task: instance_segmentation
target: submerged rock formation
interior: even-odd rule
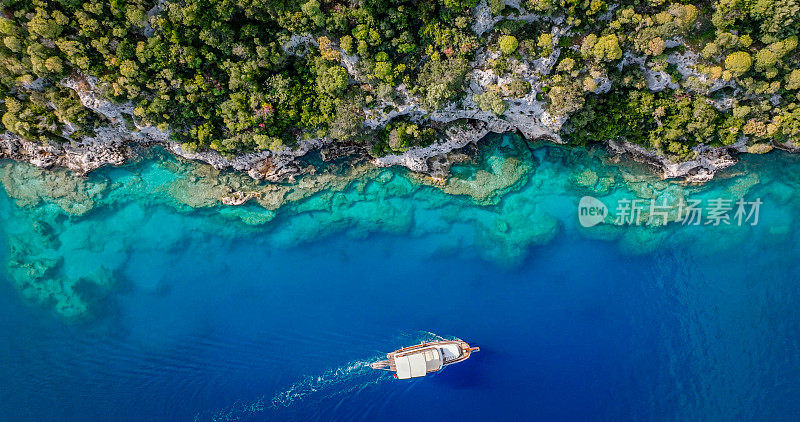
[[[642,254],[671,241],[697,246],[698,253],[710,253],[723,245],[708,245],[708,232],[650,222],[646,208],[638,218],[639,225],[616,223],[615,200],[632,199],[671,204],[670,221],[676,220],[676,204],[687,198],[753,198],[757,195],[791,209],[798,206],[794,193],[799,187],[789,165],[781,177],[771,174],[736,177],[702,185],[671,183],[630,164],[630,160],[617,163],[603,150],[572,150],[564,146],[531,147],[527,141],[515,135],[490,136],[485,147],[468,159],[452,158],[451,177],[444,180],[391,168],[377,168],[370,162],[330,164],[331,168],[299,178],[293,183],[265,183],[240,172],[223,170],[160,153],[122,167],[104,169],[83,178],[63,169],[46,171],[26,163],[8,162],[0,164],[0,179],[10,198],[19,205],[11,207],[0,197],[0,207],[8,222],[0,232],[9,246],[10,258],[5,262],[10,281],[31,301],[42,304],[69,318],[91,317],[105,296],[117,289],[127,264],[144,246],[148,259],[158,259],[164,250],[189,249],[195,240],[213,238],[228,242],[257,233],[265,249],[294,246],[342,232],[358,238],[373,233],[394,233],[417,237],[434,236],[438,243],[463,252],[463,244],[474,245],[468,252],[476,257],[511,269],[528,259],[547,259],[546,245],[559,233],[569,230],[585,237],[617,242],[624,253]],[[575,203],[583,195],[597,196],[609,206],[610,213],[605,223],[588,229],[577,226]],[[783,210],[770,235],[787,237],[793,233],[790,212]],[[707,228],[722,231],[731,239],[741,239],[749,227]],[[433,257],[451,250],[426,251]],[[699,236],[688,242],[685,236]],[[152,280],[154,290],[160,281]]]

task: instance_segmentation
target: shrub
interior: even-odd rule
[[[445,60],[433,61],[428,62],[423,66],[418,79],[419,90],[423,93],[423,104],[427,109],[432,110],[439,108],[461,95],[466,73],[469,67],[467,61],[462,58],[453,57]]]
[[[505,55],[509,55],[513,54],[516,50],[518,46],[518,41],[515,36],[508,35],[504,35],[499,38],[499,47],[501,52]]]
[[[473,99],[479,108],[484,111],[490,111],[497,115],[502,115],[507,109],[507,104],[495,91],[487,91],[483,93],[473,96]]]
[[[522,79],[518,78],[514,78],[510,84],[509,82],[508,88],[512,95],[516,97],[523,97],[529,93],[531,89],[530,83]]]
[[[610,61],[621,59],[622,57],[622,51],[617,38],[616,34],[610,34],[602,37],[598,38],[596,43],[593,47],[593,56],[599,60]]]
[[[800,70],[794,69],[786,78],[786,83],[785,88],[788,90],[797,90],[800,86]]]
[[[344,91],[348,84],[349,76],[346,70],[340,66],[333,66],[323,71],[321,71],[317,79],[318,89],[322,92],[332,96],[336,96],[341,94]]]
[[[749,53],[740,51],[729,54],[725,60],[725,66],[726,70],[730,71],[733,77],[739,77],[748,71],[752,64],[752,59]]]

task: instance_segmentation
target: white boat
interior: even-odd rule
[[[371,363],[371,368],[395,372],[394,377],[398,379],[406,379],[425,376],[429,373],[438,371],[445,366],[464,361],[469,358],[472,352],[480,351],[478,347],[472,347],[462,340],[444,340],[424,343],[418,345],[406,347],[387,354],[387,359]]]

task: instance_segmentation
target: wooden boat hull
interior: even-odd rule
[[[402,379],[413,377],[424,376],[425,374],[439,371],[442,367],[463,361],[469,358],[473,352],[479,351],[479,347],[472,347],[467,343],[461,340],[439,340],[441,341],[425,342],[415,345],[402,348],[387,354],[387,359],[375,362],[371,364],[371,368],[389,371],[396,372],[395,376],[397,379],[397,373],[402,371],[402,364],[399,372],[397,362],[405,362],[409,356],[422,355],[428,356],[428,366],[424,373],[407,376],[401,376]]]

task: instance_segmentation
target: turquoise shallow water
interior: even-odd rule
[[[601,152],[527,146],[512,138],[497,138],[478,163],[461,165],[445,187],[427,186],[400,170],[367,171],[352,180],[292,188],[280,194],[305,198],[268,211],[255,202],[239,207],[222,206],[216,200],[231,180],[206,183],[196,175],[204,169],[157,154],[129,167],[102,169],[85,180],[57,174],[44,179],[28,166],[5,163],[2,174],[7,193],[0,194],[0,251],[6,264],[0,295],[0,359],[1,412],[12,420],[344,420],[538,418],[548,419],[795,420],[800,414],[795,398],[800,391],[800,285],[794,267],[800,256],[794,219],[800,205],[798,158],[783,154],[752,157],[704,187],[685,187],[652,179],[644,169],[607,163]],[[583,195],[597,196],[611,207],[618,199],[741,198],[762,200],[759,225],[622,227],[606,224],[586,229],[577,224],[577,203]],[[365,366],[369,361],[406,344],[439,337],[459,337],[482,347],[468,362],[421,380],[398,382]]]

